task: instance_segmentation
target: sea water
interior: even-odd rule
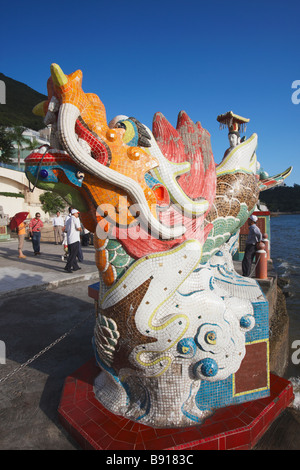
[[[281,215],[276,217],[271,217],[271,256],[275,268],[279,277],[285,279],[287,283],[283,290],[287,292],[286,302],[289,318],[289,361],[287,369],[284,376],[292,382],[295,394],[294,407],[300,410],[300,215]]]

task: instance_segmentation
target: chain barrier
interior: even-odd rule
[[[90,317],[94,315],[93,311],[85,318],[76,324],[69,330],[58,338],[53,342],[47,346],[42,350],[24,363],[19,366],[2,378],[0,378],[0,384],[4,382],[10,378],[18,372],[33,362],[61,341],[68,336],[77,328],[84,322],[88,320]]]

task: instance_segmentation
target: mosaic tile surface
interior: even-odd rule
[[[107,123],[105,106],[96,94],[83,92],[83,74],[79,69],[67,76],[56,63],[50,66],[51,76],[47,82],[48,100],[35,106],[34,112],[44,115],[45,124],[51,125],[50,146],[37,149],[26,158],[26,174],[30,182],[40,188],[58,192],[71,206],[80,210],[80,217],[86,228],[94,233],[95,262],[99,271],[99,285],[89,289],[96,302],[96,316],[93,343],[96,360],[102,368],[94,383],[93,394],[105,408],[114,414],[157,429],[186,427],[204,423],[218,408],[268,396],[270,392],[268,348],[268,305],[256,281],[238,276],[233,267],[232,257],[236,249],[240,229],[254,210],[261,190],[276,184],[288,176],[291,170],[261,181],[256,153],[258,134],[240,139],[240,129],[250,120],[230,113],[218,116],[219,123],[228,126],[230,146],[217,166],[211,149],[210,134],[199,122],[194,123],[184,111],[179,113],[175,129],[161,113],[155,113],[152,131],[132,116],[119,115]]]

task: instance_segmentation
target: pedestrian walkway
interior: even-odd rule
[[[18,259],[18,243],[17,239],[10,239],[12,240],[0,243],[0,298],[16,294],[16,290],[24,293],[34,289],[37,290],[50,289],[76,282],[98,279],[99,275],[95,262],[95,251],[92,245],[82,248],[84,260],[79,265],[81,269],[77,272],[67,273],[64,269],[66,262],[62,260],[63,252],[63,245],[56,245],[52,242],[41,242],[41,255],[34,256],[31,241],[25,239],[24,249],[23,251],[27,259]]]

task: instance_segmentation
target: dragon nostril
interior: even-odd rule
[[[84,173],[80,171],[77,171],[76,176],[78,179],[83,179],[84,177]]]
[[[106,136],[107,140],[109,140],[111,142],[115,141],[117,139],[117,135],[116,131],[115,131],[111,129],[106,132]]]

